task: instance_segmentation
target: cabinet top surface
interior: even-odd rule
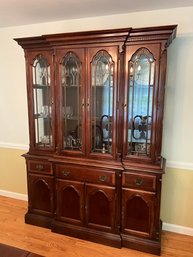
[[[168,25],[166,26],[151,27],[141,28],[126,28],[103,30],[89,31],[64,33],[56,34],[51,34],[34,37],[18,38],[13,39],[20,45],[24,48],[45,47],[62,45],[96,43],[96,42],[100,43],[117,42],[124,43],[132,41],[155,40],[166,40],[168,45],[171,41],[175,38],[176,34],[177,25]]]

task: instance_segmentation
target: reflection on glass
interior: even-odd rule
[[[80,151],[82,146],[82,138],[81,125],[82,125],[81,106],[81,63],[76,54],[72,52],[68,52],[64,58],[62,64],[62,102],[63,136],[63,148],[70,150]]]
[[[48,147],[52,146],[52,133],[51,112],[52,112],[51,105],[51,101],[50,78],[50,67],[47,61],[42,55],[38,55],[34,61],[32,65],[32,71],[33,93],[34,106],[35,128],[35,140],[36,146],[41,147]]]
[[[145,48],[141,48],[133,55],[129,63],[129,75],[130,73],[129,82],[129,89],[128,100],[129,104],[128,119],[128,153],[135,155],[144,155],[149,156],[150,152],[151,136],[152,112],[153,99],[154,79],[155,62],[152,54]]]
[[[92,130],[92,152],[98,152],[103,154],[112,152],[112,125],[113,119],[112,121],[113,107],[113,80],[114,64],[112,59],[110,55],[105,51],[99,51],[95,56],[91,64],[92,82],[92,118],[91,116],[92,124],[91,128]]]

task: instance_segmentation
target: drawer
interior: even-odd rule
[[[47,174],[51,174],[53,173],[52,168],[52,167],[51,163],[45,161],[37,160],[39,161],[34,160],[30,160],[27,162],[28,166],[28,172],[41,173]]]
[[[67,165],[56,165],[56,176],[60,178],[85,182],[99,184],[111,185],[115,185],[115,172],[101,170],[88,168],[86,167],[78,167]]]
[[[128,172],[124,172],[122,178],[122,185],[125,187],[133,188],[138,189],[144,190],[155,191],[156,189],[156,176],[143,174]]]

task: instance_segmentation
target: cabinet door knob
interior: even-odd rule
[[[107,180],[107,176],[103,175],[101,176],[99,176],[99,181],[104,182]]]
[[[61,172],[63,176],[64,175],[66,177],[70,175],[70,172],[68,171],[63,171]]]
[[[141,178],[136,178],[135,180],[135,184],[139,186],[141,186],[143,184],[144,180]]]
[[[42,164],[38,164],[37,163],[36,168],[38,171],[43,171],[44,167]]]
[[[82,100],[82,107],[84,107],[85,106],[84,97]]]
[[[87,107],[89,111],[90,105],[90,99],[88,97],[87,102]]]

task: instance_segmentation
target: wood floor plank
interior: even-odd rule
[[[27,202],[6,197],[0,196],[0,243],[7,244],[16,247],[21,248],[34,253],[48,257],[152,257],[153,255],[125,248],[119,249],[106,246],[58,234],[52,232],[48,229],[38,227],[30,225],[24,223],[24,215],[27,210]],[[193,237],[164,231],[162,234],[162,257],[193,257]]]

